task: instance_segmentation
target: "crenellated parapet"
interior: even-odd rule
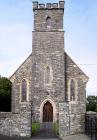
[[[64,11],[64,5],[65,1],[59,1],[59,3],[45,3],[47,4],[42,3],[38,3],[38,1],[34,1],[33,4],[33,10],[38,10],[47,9],[51,10],[49,9],[63,9]]]

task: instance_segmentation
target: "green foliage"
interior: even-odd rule
[[[92,111],[97,112],[97,96],[88,96],[87,99],[86,110],[88,111]]]
[[[8,81],[10,80],[4,77],[1,77],[0,75],[0,111],[11,111],[11,85],[12,85],[10,81]]]
[[[32,134],[36,134],[40,128],[40,123],[36,122],[33,122],[32,125]]]
[[[53,130],[56,136],[60,135],[59,134],[59,124],[60,123],[57,122],[53,123]]]
[[[2,97],[10,96],[11,94],[11,83],[8,79],[4,77],[0,77],[0,95],[4,96]]]

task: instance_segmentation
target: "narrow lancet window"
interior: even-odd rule
[[[21,101],[24,102],[28,101],[27,100],[27,83],[25,79],[23,79],[22,82],[22,92],[21,90],[22,97]]]
[[[51,18],[48,16],[46,19],[46,27],[49,31],[51,28]]]
[[[50,82],[50,68],[51,67],[47,66],[46,71],[46,83],[49,84]]]
[[[70,83],[70,99],[71,101],[75,101],[75,81],[72,79]]]

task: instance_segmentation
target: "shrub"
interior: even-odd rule
[[[33,122],[32,125],[32,134],[36,134],[40,128],[40,123],[36,122]]]
[[[54,123],[53,124],[53,130],[56,136],[59,136],[59,124],[60,123],[56,122]]]

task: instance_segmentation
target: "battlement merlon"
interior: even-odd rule
[[[48,3],[46,4],[42,3],[38,3],[38,1],[34,1],[33,4],[33,10],[40,10],[44,9],[42,10],[46,9],[50,9],[48,10],[53,9],[63,9],[64,11],[64,7],[65,1],[59,1],[59,3]]]

